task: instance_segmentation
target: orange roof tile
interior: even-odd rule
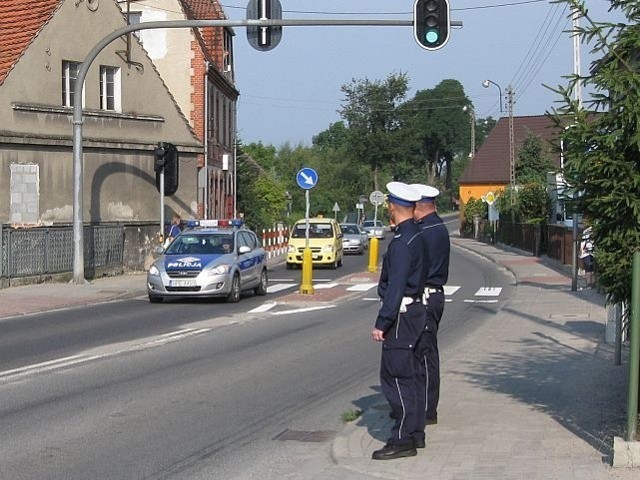
[[[63,0],[1,0],[0,5],[0,84],[1,86],[8,74],[31,42],[52,16]]]

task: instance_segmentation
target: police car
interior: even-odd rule
[[[150,268],[147,277],[147,289],[149,301],[153,303],[162,302],[164,298],[175,297],[224,297],[230,302],[239,302],[241,291],[253,289],[256,295],[266,295],[268,286],[267,265],[267,254],[253,232],[245,228],[240,220],[203,220],[187,223],[187,229],[177,236]]]

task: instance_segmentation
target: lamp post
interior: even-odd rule
[[[475,125],[476,121],[475,112],[473,106],[467,106],[463,106],[463,111],[465,112],[469,111],[470,117],[471,134],[470,139],[470,149],[469,158],[473,158],[475,154]]]
[[[501,86],[489,79],[487,79],[483,81],[482,85],[484,88],[488,88],[491,84],[495,86],[499,89],[500,113],[504,112],[503,111],[502,96],[502,91]]]

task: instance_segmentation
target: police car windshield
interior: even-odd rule
[[[329,238],[333,237],[333,228],[331,224],[327,223],[315,223],[309,225],[309,238]],[[306,238],[305,233],[306,225],[303,223],[295,226],[295,227],[292,233],[292,238]]]
[[[234,249],[234,241],[233,234],[219,233],[221,234],[195,234],[183,233],[175,239],[167,249],[165,254],[172,255],[193,255],[197,254],[202,255],[211,255],[232,253]]]

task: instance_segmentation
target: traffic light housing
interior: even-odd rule
[[[450,24],[450,11],[449,0],[415,0],[414,5],[414,36],[418,44],[423,48],[430,51],[442,48],[447,42],[449,38]]]
[[[154,170],[156,173],[156,188],[160,191],[161,174],[164,170],[164,196],[171,196],[176,193],[179,185],[179,154],[177,148],[172,144],[165,142],[160,142],[154,151]]]

